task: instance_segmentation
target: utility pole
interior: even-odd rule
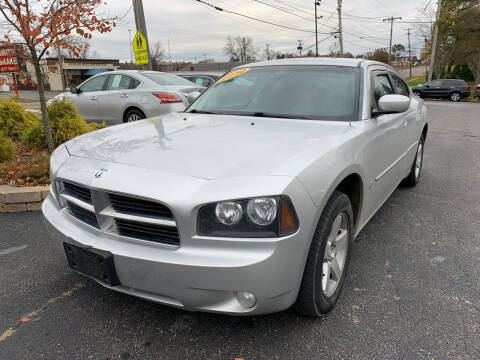
[[[302,40],[298,40],[298,45],[297,50],[299,50],[300,56],[301,57],[302,57],[303,43],[303,41]]]
[[[141,32],[144,37],[145,37],[148,57],[148,70],[152,70],[152,64],[150,51],[148,39],[147,30],[144,12],[143,5],[143,0],[132,0],[133,2],[133,6],[135,18],[136,27],[137,31]]]
[[[266,44],[266,48],[267,60],[271,60],[270,59],[269,44]]]
[[[338,8],[337,6],[339,25],[339,37],[340,51],[340,55],[342,58],[344,53],[343,40],[342,19],[341,9],[342,7],[342,0],[338,0]]]
[[[132,46],[131,31],[133,30],[129,29],[128,28],[129,36],[129,41],[130,57],[130,63],[134,64],[133,63],[133,55]]]
[[[432,81],[433,74],[435,62],[437,43],[438,40],[439,24],[441,12],[442,0],[438,0],[438,6],[436,14],[436,21],[434,27],[434,31],[432,45],[430,60],[430,63],[428,75],[428,82]]]
[[[316,47],[316,57],[320,56],[319,55],[318,48],[318,23],[317,6],[321,6],[321,0],[315,1],[314,0],[315,12],[315,29]]]
[[[409,67],[410,77],[412,77],[412,66],[411,53],[411,49],[410,34],[411,36],[410,28],[407,29],[408,40],[409,58]]]
[[[403,18],[401,17],[394,17],[392,16],[391,18],[383,19],[384,23],[386,21],[390,21],[391,25],[389,49],[389,64],[391,63],[392,47],[393,28],[393,22],[396,20],[400,20]]]
[[[242,59],[240,60],[244,61],[248,61],[246,59],[246,52],[247,54],[246,47],[246,39],[244,36],[242,39],[242,45],[243,43],[242,50]]]
[[[59,69],[61,76],[61,80],[63,93],[64,92],[66,91],[67,84],[66,86],[66,81],[64,73],[63,64],[63,57],[61,53],[61,47],[59,44],[57,48],[58,52]]]

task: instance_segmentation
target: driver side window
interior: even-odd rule
[[[90,79],[81,86],[80,91],[85,92],[102,91],[107,76],[98,76]]]
[[[378,105],[378,101],[382,96],[386,95],[393,94],[395,93],[391,84],[389,78],[387,74],[379,74],[375,76],[374,81],[374,95],[375,101]]]

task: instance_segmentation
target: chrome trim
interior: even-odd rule
[[[72,203],[92,213],[96,213],[95,212],[94,206],[83,201],[77,198],[67,194],[63,193],[61,193],[60,196],[67,201]]]
[[[177,223],[173,220],[169,220],[162,218],[158,218],[142,216],[131,215],[120,212],[114,210],[114,208],[110,205],[109,207],[101,211],[100,215],[108,216],[120,219],[135,221],[145,223],[151,224],[160,225],[171,227],[177,227]]]
[[[414,144],[410,146],[408,150],[398,158],[388,167],[375,178],[375,182],[377,182],[384,176],[408,154],[417,144],[418,146],[418,142],[415,142]]]

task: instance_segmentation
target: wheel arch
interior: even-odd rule
[[[146,114],[144,110],[138,106],[130,105],[132,106],[128,106],[124,111],[122,117],[122,121],[125,122],[127,113],[132,110],[137,110],[141,112],[146,116]]]

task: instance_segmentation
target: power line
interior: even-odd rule
[[[274,8],[278,10],[289,14],[309,21],[315,21],[311,19],[303,16],[301,15],[296,14],[285,9],[265,2],[260,0],[252,0],[254,1],[270,7]]]
[[[269,24],[273,26],[284,28],[297,31],[309,33],[314,33],[314,31],[310,30],[302,29],[291,26],[279,24],[258,18],[240,13],[237,12],[224,9],[212,4],[206,2],[202,0],[196,0],[196,1],[206,5],[218,11],[220,11],[247,18],[255,21],[264,23]]]
[[[311,12],[304,10],[303,10],[300,8],[289,4],[283,1],[278,0],[274,0],[274,1],[283,5],[291,8],[304,13],[310,16],[312,15]]]

